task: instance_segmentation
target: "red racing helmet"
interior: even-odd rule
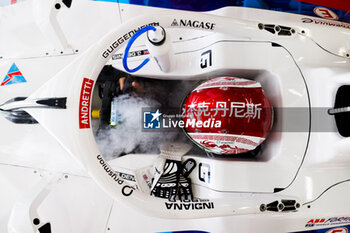
[[[187,97],[184,102],[182,110],[182,114],[184,122],[185,130],[190,139],[205,150],[219,154],[237,154],[247,152],[253,150],[266,139],[271,129],[273,121],[273,109],[259,82],[240,78],[230,77],[220,77],[209,80],[203,83],[193,90]]]

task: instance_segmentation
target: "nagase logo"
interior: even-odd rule
[[[336,13],[335,13],[331,10],[327,8],[323,7],[317,7],[313,9],[314,13],[320,17],[327,19],[336,20],[338,20],[339,17],[338,17]]]
[[[171,25],[171,26],[178,27],[186,27],[199,28],[211,30],[214,30],[215,24],[215,23],[199,21],[195,20],[191,20],[181,19],[180,20],[174,19]]]
[[[90,128],[90,118],[89,114],[90,110],[90,106],[92,90],[93,85],[94,81],[90,79],[86,78],[84,78],[82,84],[80,97],[79,108],[79,128],[81,129]]]
[[[327,231],[326,233],[348,233],[348,229],[344,227],[336,227],[338,228],[334,228],[332,229]]]
[[[350,223],[350,217],[331,217],[333,218],[324,219],[326,218],[314,219],[309,220],[305,226],[306,227],[322,226],[335,225],[347,223]]]

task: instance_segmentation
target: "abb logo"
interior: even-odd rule
[[[326,233],[348,233],[348,229],[344,227],[338,227],[327,231]]]
[[[325,219],[312,219],[308,221],[307,224],[317,223],[321,223],[325,222]]]
[[[339,17],[338,17],[336,13],[335,13],[331,10],[327,8],[323,7],[318,7],[314,8],[314,13],[320,17],[327,19],[336,20],[338,20]]]

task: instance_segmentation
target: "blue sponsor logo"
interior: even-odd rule
[[[143,112],[143,128],[146,129],[160,129],[161,127],[161,114],[158,109],[156,112],[147,111]]]

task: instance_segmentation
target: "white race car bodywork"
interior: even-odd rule
[[[49,221],[53,232],[162,232],[192,230],[215,232],[294,232],[341,226],[350,223],[347,218],[327,224],[305,227],[310,220],[350,216],[350,158],[350,140],[338,133],[333,116],[313,114],[313,108],[333,108],[337,90],[341,85],[350,85],[348,57],[350,53],[348,29],[337,27],[307,23],[304,16],[242,8],[229,7],[206,13],[187,12],[93,1],[73,1],[71,8],[55,9],[60,0],[47,1],[25,1],[15,5],[1,8],[0,41],[0,78],[5,77],[14,63],[27,82],[0,86],[0,105],[16,97],[29,97],[24,100],[2,105],[3,109],[24,109],[40,123],[31,125],[15,124],[0,116],[1,135],[0,156],[1,214],[0,232],[35,232]],[[123,71],[122,60],[111,56],[122,52],[133,31],[150,24],[160,24],[171,39],[170,70],[164,73],[153,59],[135,74],[143,77],[180,80],[205,78],[226,75],[255,79],[261,83],[274,108],[306,108],[302,115],[291,116],[277,112],[274,128],[260,157],[252,159],[219,160],[190,155],[199,164],[191,174],[194,193],[199,200],[187,203],[173,202],[149,196],[132,188],[136,181],[121,174],[134,176],[136,170],[154,164],[157,155],[131,154],[106,162],[97,147],[90,123],[82,127],[82,101],[90,101],[94,83],[103,66],[108,63]],[[36,99],[67,97],[66,109],[49,109],[34,105]],[[295,211],[261,211],[261,205],[283,200],[295,200]],[[145,55],[137,56],[137,51],[147,50],[144,34],[132,46],[135,56],[128,58],[129,67],[135,67],[145,59]],[[260,25],[286,26],[291,34],[285,35],[269,32]],[[210,26],[202,28],[180,25],[181,20],[204,22]],[[291,122],[301,122],[293,132],[290,127]],[[110,172],[109,165],[117,172]],[[210,50],[210,58],[205,54]]]

